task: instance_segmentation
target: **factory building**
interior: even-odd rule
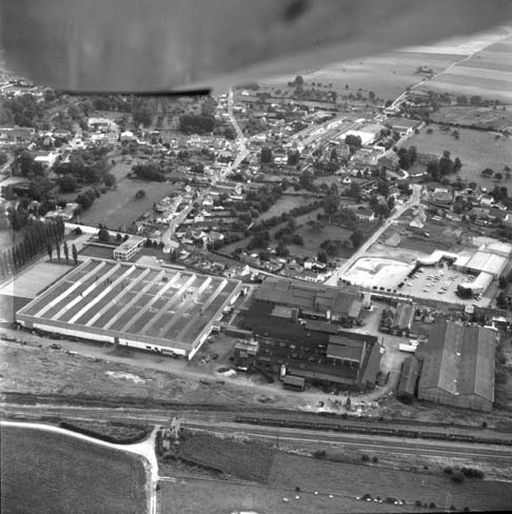
[[[87,259],[17,312],[16,319],[23,326],[74,338],[104,342],[167,354],[192,358],[209,335],[216,320],[222,316],[224,308],[233,303],[241,290],[241,282],[220,277],[207,276],[168,268],[149,267],[126,262],[98,259]]]
[[[491,411],[494,398],[494,384],[496,335],[493,330],[473,325],[464,325],[457,322],[443,321],[433,327],[427,343],[421,344],[417,351],[416,356],[422,364],[421,374],[418,386],[418,398],[457,407],[483,411]]]

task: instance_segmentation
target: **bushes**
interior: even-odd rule
[[[366,454],[364,454],[361,456],[361,460],[364,462],[368,462],[370,461],[370,457]]]
[[[317,450],[313,453],[313,457],[317,459],[323,459],[326,457],[326,453],[325,450]]]
[[[451,477],[451,480],[456,483],[463,483],[465,480],[465,474],[458,470],[454,472]]]
[[[105,424],[100,423],[77,421],[71,422],[63,421],[58,424],[62,428],[76,432],[108,442],[118,444],[132,444],[140,441],[146,437],[152,429],[148,426],[133,424],[127,424],[115,422]]]
[[[476,468],[471,468],[463,467],[462,466],[461,471],[466,477],[471,478],[476,478],[483,479],[485,473],[481,470]]]

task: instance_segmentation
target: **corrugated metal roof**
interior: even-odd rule
[[[364,343],[360,344],[349,343],[347,344],[339,344],[329,343],[327,347],[327,357],[331,358],[336,359],[360,363],[363,357]]]
[[[453,395],[478,395],[490,401],[494,399],[494,367],[496,336],[493,331],[477,326],[465,326],[459,323],[451,322],[442,322],[433,327],[428,342],[422,348],[421,354],[424,358],[423,366],[419,386],[420,390],[435,388],[439,388]]]

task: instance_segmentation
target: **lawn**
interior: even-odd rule
[[[146,475],[142,461],[136,456],[59,434],[30,428],[2,427],[1,449],[2,459],[1,476],[2,480],[1,503],[1,511],[5,514],[22,513],[26,514],[63,513],[129,513],[140,514],[147,510]]]
[[[275,216],[279,216],[283,213],[288,212],[293,208],[311,204],[312,200],[310,195],[283,195],[278,201],[265,212],[260,215],[256,220],[256,224],[257,223],[263,220],[268,219]]]
[[[80,252],[80,256],[85,257],[92,257],[104,259],[113,259],[113,248],[103,247],[92,245],[86,245]]]
[[[469,182],[473,181],[482,186],[492,188],[497,183],[494,179],[481,176],[481,171],[488,167],[497,172],[503,172],[503,168],[507,165],[512,167],[512,145],[510,139],[503,138],[495,139],[495,135],[490,132],[468,129],[458,129],[460,136],[458,140],[449,133],[442,131],[439,125],[432,124],[428,127],[433,129],[433,134],[427,134],[425,129],[407,139],[404,147],[415,146],[419,152],[442,154],[444,150],[450,151],[452,158],[459,157],[463,165],[458,175]],[[509,181],[503,181],[505,186]],[[454,174],[449,178],[455,178]]]
[[[85,224],[96,226],[101,223],[114,230],[127,228],[143,214],[151,210],[155,202],[158,202],[171,193],[175,187],[171,184],[156,182],[151,182],[135,179],[122,178],[118,180],[117,184],[114,188],[97,198],[91,208],[80,215],[80,221]],[[146,194],[145,198],[137,200],[133,197],[139,189],[143,189]]]

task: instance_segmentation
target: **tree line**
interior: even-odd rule
[[[34,222],[27,226],[22,240],[12,247],[5,250],[0,253],[0,276],[3,278],[9,275],[13,275],[21,269],[32,259],[53,245],[58,248],[64,236],[64,222],[59,218],[51,222]]]

